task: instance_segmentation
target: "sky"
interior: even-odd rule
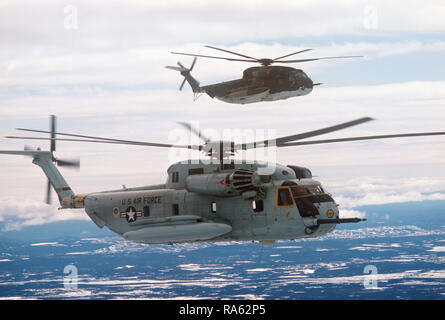
[[[176,122],[187,121],[200,127],[204,133],[245,132],[255,135],[283,136],[325,127],[367,116],[374,118],[371,122],[327,135],[322,138],[432,131],[445,131],[445,3],[440,1],[195,1],[17,1],[0,0],[0,150],[22,150],[25,142],[2,137],[19,134],[14,128],[23,127],[45,130],[49,128],[49,114],[57,114],[59,131],[132,140],[172,143],[190,136]],[[277,163],[307,166],[340,205],[342,215],[367,215],[354,209],[361,205],[430,200],[445,200],[445,137],[421,137],[392,140],[355,142],[283,148],[269,154]],[[224,55],[203,46],[212,45],[259,58],[276,57],[307,48],[314,50],[300,54],[300,58],[346,55],[364,55],[356,59],[324,60],[295,65],[305,71],[313,81],[323,83],[306,96],[284,100],[244,105],[228,104],[203,95],[195,102],[189,85],[178,91],[182,78],[176,72],[163,68],[179,61],[190,66],[193,57],[172,56],[171,51],[190,52],[207,55]],[[56,156],[63,158],[81,157],[81,171],[60,169],[75,193],[83,193],[163,183],[169,166],[183,157],[168,149],[58,142]],[[4,231],[62,220],[89,219],[81,210],[57,211],[58,204],[43,204],[46,182],[43,173],[27,157],[0,155],[0,222]],[[243,70],[253,64],[199,58],[192,73],[203,85],[240,78]],[[47,142],[27,143],[33,147],[49,148]],[[248,155],[261,158],[261,154]]]

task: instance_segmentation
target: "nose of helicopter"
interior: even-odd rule
[[[302,82],[304,87],[307,88],[313,88],[313,82],[306,74],[303,78],[302,76],[301,82]]]
[[[313,88],[313,82],[306,74],[302,73],[297,75],[296,76],[296,82],[298,87],[301,88],[301,87],[311,89]]]
[[[330,201],[315,203],[314,204],[318,212],[317,218],[320,219],[333,219],[338,218],[339,212],[338,208],[336,204],[331,197],[332,201]]]

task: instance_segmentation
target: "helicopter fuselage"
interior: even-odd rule
[[[241,79],[234,80],[200,87],[201,91],[207,93],[210,97],[218,99],[228,103],[245,104],[264,101],[272,101],[290,98],[291,97],[306,95],[312,91],[314,85],[312,80],[300,69],[282,66],[261,66],[257,67],[252,67],[245,70]]]
[[[266,244],[272,243],[277,240],[320,236],[334,229],[339,213],[337,205],[330,195],[325,192],[320,183],[312,179],[308,169],[291,166],[276,165],[274,172],[268,175],[256,175],[259,163],[255,162],[251,164],[230,164],[222,168],[219,164],[208,165],[176,163],[168,169],[169,176],[166,184],[130,189],[124,189],[78,196],[78,201],[93,221],[100,227],[105,226],[128,240],[144,243],[167,243],[205,241],[235,241],[256,240]]]

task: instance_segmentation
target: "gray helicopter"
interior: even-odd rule
[[[13,151],[0,151],[0,154],[27,155],[32,157],[32,162],[42,168],[48,179],[48,186],[52,186],[57,194],[61,209],[72,208],[84,209],[93,222],[100,228],[107,227],[127,240],[149,244],[167,244],[203,241],[258,241],[263,244],[272,244],[276,241],[320,236],[333,230],[337,224],[361,222],[367,219],[340,217],[337,203],[318,181],[314,180],[309,169],[301,166],[273,164],[274,171],[265,174],[263,168],[272,164],[254,161],[235,161],[229,158],[237,152],[254,148],[285,147],[351,141],[421,136],[445,135],[445,132],[430,132],[367,136],[305,141],[301,140],[347,128],[373,120],[367,117],[320,129],[270,140],[257,141],[250,143],[236,143],[232,141],[212,141],[188,123],[180,123],[205,141],[200,145],[179,145],[89,136],[55,131],[55,117],[51,116],[51,131],[18,128],[17,130],[40,133],[49,133],[50,137],[28,137],[8,136],[14,139],[51,140],[50,151],[35,150]],[[62,141],[119,144],[200,150],[211,160],[189,160],[173,164],[167,169],[168,177],[164,184],[83,194],[74,193],[55,165],[78,166],[80,162],[55,158],[56,140]],[[47,192],[47,202],[49,202],[50,188]]]

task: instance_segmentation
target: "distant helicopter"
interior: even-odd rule
[[[312,50],[313,49],[305,49],[272,59],[268,58],[263,58],[259,59],[235,52],[207,45],[205,47],[221,51],[243,57],[245,59],[220,57],[187,53],[170,52],[174,54],[193,56],[195,57],[190,68],[186,68],[182,63],[178,61],[176,66],[166,66],[166,68],[179,71],[184,78],[179,90],[183,88],[186,80],[189,83],[194,93],[195,100],[203,93],[207,93],[210,97],[218,99],[225,102],[237,104],[245,104],[266,101],[273,101],[293,97],[307,95],[312,91],[313,87],[322,84],[313,82],[303,70],[284,66],[270,66],[274,63],[296,63],[327,59],[348,58],[361,57],[363,56],[345,56],[282,60],[282,59],[294,55]],[[261,64],[261,66],[251,67],[243,71],[243,78],[230,81],[204,86],[200,86],[199,82],[190,74],[196,62],[197,57],[201,57],[226,60],[231,61],[252,62]]]
[[[283,147],[340,142],[403,137],[445,135],[445,132],[434,132],[382,135],[303,141],[298,141],[365,123],[374,119],[366,117],[325,128],[279,138],[248,143],[236,143],[232,141],[212,141],[188,123],[180,123],[193,133],[198,135],[204,142],[198,145],[179,145],[117,139],[58,132],[54,131],[56,118],[52,115],[50,131],[27,129],[17,130],[50,134],[50,138],[42,137],[6,137],[16,139],[51,140],[51,151],[34,150],[14,151],[0,151],[1,154],[27,155],[33,157],[33,163],[41,167],[58,196],[61,208],[82,208],[99,228],[106,227],[128,240],[149,244],[158,243],[177,243],[201,241],[221,241],[256,240],[263,244],[272,244],[277,240],[293,239],[320,236],[333,230],[337,224],[361,222],[366,219],[340,217],[338,205],[329,193],[314,179],[309,169],[293,165],[272,164],[274,169],[266,174],[260,169],[270,164],[254,161],[235,161],[229,158],[236,152],[254,148]],[[56,140],[95,143],[119,144],[199,150],[213,161],[189,160],[173,164],[167,169],[168,180],[163,184],[83,194],[75,194],[54,164],[76,166],[79,162],[56,159],[53,154]]]

